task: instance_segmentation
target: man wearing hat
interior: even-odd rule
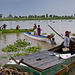
[[[75,42],[74,40],[69,37],[69,36],[71,32],[69,31],[65,31],[64,43],[64,48],[69,48],[70,44],[70,40],[74,42]],[[67,51],[70,52],[70,51],[71,50]]]

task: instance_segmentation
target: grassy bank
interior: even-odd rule
[[[0,31],[2,33],[15,33],[22,32],[26,32],[28,30],[26,29],[18,29],[20,30],[12,29],[8,29]],[[33,29],[29,29],[30,32],[34,30]]]

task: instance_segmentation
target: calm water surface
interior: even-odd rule
[[[51,33],[55,33],[48,27],[48,24],[52,26],[59,34],[63,34],[63,36],[66,30],[68,30],[72,32],[70,33],[75,33],[75,20],[40,20],[42,21],[38,20],[40,21],[36,20],[37,21],[33,20],[35,21],[0,21],[0,26],[4,24],[4,22],[7,26],[7,29],[13,28],[14,30],[16,27],[16,25],[20,25],[20,29],[33,28],[35,22],[37,25],[40,25],[42,29],[42,32],[40,33],[47,33],[47,35]],[[14,43],[16,40],[21,38],[22,39],[26,39],[26,41],[31,43],[31,46],[38,46],[38,45],[42,47],[42,50],[47,50],[53,47],[55,47],[51,45],[49,41],[45,42],[42,42],[34,40],[28,37],[24,36],[24,33],[7,33],[9,34],[3,33],[5,34],[0,34],[0,63],[2,64],[2,61],[4,63],[8,62],[8,59],[2,59],[1,56],[5,56],[9,54],[5,53],[4,51],[3,53],[1,49],[5,47],[10,44],[14,44]],[[58,46],[63,40],[64,39],[60,38],[56,33],[55,35],[55,39]]]

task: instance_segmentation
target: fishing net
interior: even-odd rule
[[[9,65],[11,64],[5,64],[1,70],[0,68],[0,74],[3,75],[8,74],[9,75],[10,75],[10,71],[12,71],[12,75],[25,75],[26,72],[27,74],[28,75],[35,75],[33,73],[26,69],[26,67],[24,66],[19,65],[15,64]],[[5,73],[5,74],[4,74],[4,73]]]

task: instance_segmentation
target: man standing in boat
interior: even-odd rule
[[[40,35],[42,28],[41,30],[40,26],[39,24],[37,30],[38,36],[40,36]]]
[[[71,41],[75,42],[74,40],[69,37],[71,36],[69,36],[71,32],[69,31],[65,31],[64,43],[64,48],[68,48],[68,51],[66,51],[70,53],[70,48],[69,50],[70,45],[70,41]]]

